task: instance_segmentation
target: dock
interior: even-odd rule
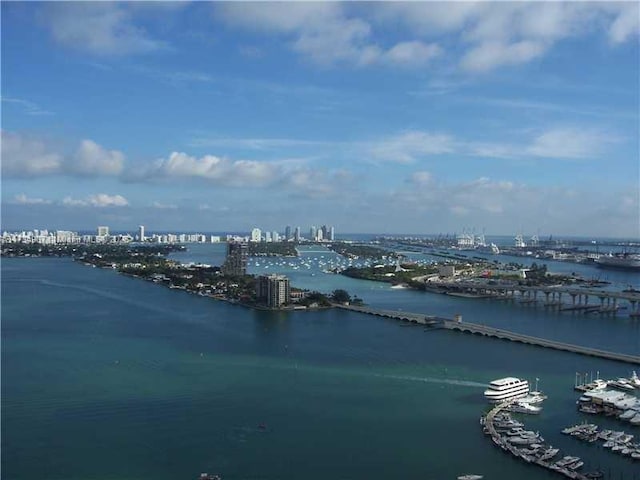
[[[493,443],[504,451],[529,464],[536,465],[569,478],[577,480],[588,480],[590,476],[578,472],[573,469],[562,466],[559,462],[550,460],[558,453],[558,449],[549,456],[540,455],[547,449],[551,449],[553,447],[545,447],[543,443],[543,439],[536,434],[540,441],[538,453],[531,453],[523,448],[518,448],[512,444],[507,440],[507,436],[500,432],[496,427],[496,417],[505,416],[505,411],[513,402],[512,400],[503,402],[498,404],[488,412],[486,416],[481,418],[481,424],[485,428],[485,433],[491,437]],[[506,413],[507,421],[511,422],[510,418]]]
[[[531,345],[595,357],[637,365],[640,365],[640,356],[607,351],[590,347],[576,345],[518,333],[489,326],[449,319],[442,317],[411,312],[377,309],[364,306],[336,305],[337,308],[387,318],[424,325],[428,327],[437,328],[501,339]]]

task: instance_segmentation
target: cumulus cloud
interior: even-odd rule
[[[1,134],[2,142],[2,172],[4,177],[24,177],[39,176],[57,173],[61,170],[63,159],[61,155],[50,150],[43,140],[32,137],[2,130]]]
[[[46,5],[42,12],[42,17],[54,40],[62,45],[93,54],[102,55],[123,55],[149,52],[165,47],[163,42],[151,38],[145,30],[135,24],[132,11],[127,3],[107,2],[54,2]]]
[[[366,19],[348,14],[344,5],[337,2],[251,3],[233,2],[227,2],[216,5],[217,14],[230,24],[262,32],[278,34],[288,38],[291,49],[317,64],[326,66],[341,63],[357,66],[380,64],[415,66],[422,66],[443,51],[437,44],[429,44],[416,40],[397,43],[386,48],[372,40],[373,32],[370,24]]]
[[[399,23],[407,26],[417,38],[430,38],[436,35],[450,35],[459,46],[462,53],[459,65],[466,71],[476,73],[486,72],[501,67],[527,63],[544,55],[559,41],[571,37],[587,35],[599,30],[615,45],[630,40],[640,32],[640,8],[637,2],[380,2],[372,6],[374,22],[381,28]]]
[[[114,150],[107,150],[91,140],[83,140],[71,160],[66,166],[69,170],[80,175],[92,176],[97,175],[102,175],[106,176],[113,175],[117,175],[122,172],[124,163],[124,156],[121,152]]]
[[[373,143],[369,148],[369,152],[372,157],[379,160],[401,163],[410,163],[427,156],[454,152],[455,144],[453,137],[447,134],[441,133],[434,133],[418,131],[409,131],[397,135],[391,136],[378,142]]]
[[[61,202],[62,205],[70,207],[94,207],[98,208],[117,207],[124,207],[130,205],[127,199],[121,195],[111,195],[103,193],[97,193],[99,194],[90,195],[82,199],[75,199],[69,196],[65,197]]]
[[[65,155],[59,152],[45,140],[19,133],[2,131],[2,174],[7,177],[36,177],[49,175],[64,174],[79,176],[115,176],[120,174],[124,167],[125,156],[120,152],[115,150],[108,150],[91,140],[83,140],[75,152],[70,155]]]
[[[272,163],[243,160],[234,161],[212,155],[206,155],[199,158],[191,156],[181,152],[172,152],[169,157],[156,160],[151,166],[136,174],[133,178],[145,180],[176,178],[198,178],[226,186],[263,186],[269,184],[275,180],[279,173],[279,165]]]

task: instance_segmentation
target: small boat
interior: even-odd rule
[[[633,370],[632,375],[629,380],[629,383],[633,385],[637,388],[640,388],[640,379],[637,374],[635,370],[634,372]]]

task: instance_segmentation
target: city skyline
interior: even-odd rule
[[[474,228],[498,235],[532,234],[640,238],[639,93],[638,3],[634,2],[602,3],[294,3],[2,3],[2,229],[30,229],[49,224],[71,230],[86,230],[102,224],[114,231],[135,231],[142,222],[149,231],[249,231],[257,225],[273,226],[320,225],[329,219],[339,232],[433,234]]]

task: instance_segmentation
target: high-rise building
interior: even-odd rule
[[[271,236],[271,232],[267,231],[265,231],[265,235],[264,236],[265,242],[271,242],[272,240]]]
[[[229,241],[227,244],[227,249],[226,260],[222,267],[222,273],[226,275],[232,275],[237,276],[246,275],[248,255],[248,245],[243,242],[239,242]]]
[[[278,232],[274,231],[273,231],[271,235],[272,237],[272,241],[275,242],[279,242],[280,240],[280,236]]]
[[[258,300],[264,302],[268,307],[275,308],[279,307],[290,302],[290,283],[288,277],[281,275],[262,275],[256,281],[256,295]]]
[[[330,241],[334,241],[335,239],[335,231],[334,226],[331,226],[329,230],[329,239]]]
[[[103,237],[108,236],[109,236],[109,227],[107,226],[98,226],[97,229],[97,236]]]
[[[300,240],[301,235],[300,234],[300,227],[298,226],[299,227],[295,227],[294,240],[295,242],[299,242]]]
[[[315,226],[311,226],[310,228],[309,237],[311,241],[315,241],[316,239],[317,234],[317,230]]]
[[[144,242],[145,240],[145,227],[142,225],[140,225],[139,228],[138,236],[138,240],[141,242]]]
[[[253,228],[251,232],[251,241],[254,242],[260,242],[261,240],[262,234],[261,229],[257,228]]]
[[[291,239],[291,226],[286,226],[285,231],[285,240],[287,241]]]

